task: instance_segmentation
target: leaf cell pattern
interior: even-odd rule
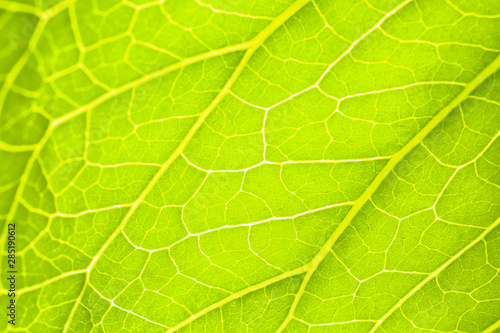
[[[1,299],[7,300],[5,238],[6,223],[18,224],[18,318],[15,328],[1,320],[0,329],[11,332],[308,332],[492,332],[500,328],[500,2],[494,0],[250,0],[0,0],[0,106],[0,219],[3,223]]]

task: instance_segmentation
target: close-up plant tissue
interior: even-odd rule
[[[500,0],[0,0],[0,140],[1,302],[4,315],[0,331],[34,333],[277,333],[500,332]]]

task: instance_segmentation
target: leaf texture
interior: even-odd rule
[[[500,327],[500,3],[495,0],[181,0],[0,0],[0,108],[0,219],[4,225],[2,240],[2,300],[7,303],[6,224],[17,223],[17,326],[0,321],[1,330],[16,332],[341,332],[493,332]]]

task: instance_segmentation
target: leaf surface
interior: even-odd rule
[[[115,0],[84,1],[0,0],[1,53],[0,80],[0,218],[3,224],[17,223],[17,292],[18,314],[15,330],[3,320],[0,325],[4,331],[52,332],[492,332],[500,328],[500,46],[500,10],[499,1],[423,0],[330,1],[326,0],[179,1]],[[5,225],[2,240],[2,299],[7,302]]]

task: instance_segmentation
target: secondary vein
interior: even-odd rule
[[[120,224],[117,228],[104,244],[93,259],[87,269],[86,283],[74,305],[70,315],[66,321],[65,330],[67,330],[74,314],[88,284],[91,271],[99,259],[113,241],[123,230],[126,224],[136,210],[176,158],[180,156],[183,150],[211,112],[216,107],[229,91],[254,53],[271,34],[289,18],[311,0],[298,0],[269,25],[255,38],[253,43],[245,53],[241,61],[221,91],[200,116],[194,125],[173,153],[162,166],[132,206]]]
[[[293,312],[301,297],[309,280],[319,264],[324,258],[330,250],[339,237],[351,222],[363,206],[368,201],[384,180],[399,162],[414,148],[454,109],[467,98],[469,94],[477,88],[484,80],[497,71],[500,67],[500,56],[499,56],[467,85],[462,92],[433,118],[416,136],[397,153],[393,155],[386,165],[364,192],[356,201],[351,209],[343,220],[313,260],[313,264],[311,268],[307,273],[297,294],[288,317],[278,331],[279,333],[285,328],[286,324],[293,316]]]
[[[402,298],[380,319],[376,323],[369,333],[375,332],[380,325],[395,311],[400,308],[403,303],[410,298],[413,294],[419,290],[426,284],[430,281],[435,278],[447,267],[451,264],[468,250],[485,238],[487,234],[491,232],[496,227],[500,224],[500,217],[488,228],[473,241],[452,257],[442,265],[433,272],[416,286],[412,289]]]

